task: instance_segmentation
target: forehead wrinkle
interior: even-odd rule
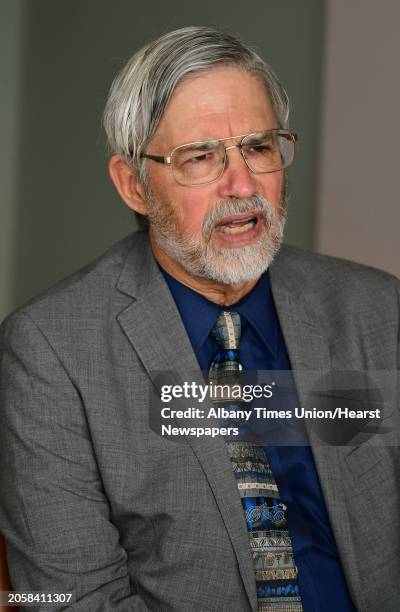
[[[192,142],[242,135],[256,131],[279,127],[273,113],[270,101],[263,86],[257,78],[250,74],[230,69],[221,69],[213,71],[183,82],[178,86],[169,103],[152,142],[167,155],[173,147]]]
[[[199,142],[244,136],[253,133],[269,129],[277,128],[278,124],[274,120],[273,125],[263,117],[254,117],[247,121],[243,118],[234,117],[221,113],[210,115],[204,118],[204,127],[201,125],[203,121],[199,121],[200,125],[193,126],[193,123],[187,126],[180,126],[181,129],[179,137],[167,138],[166,146],[171,149],[181,145]],[[241,124],[238,130],[238,123]]]

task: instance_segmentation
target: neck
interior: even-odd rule
[[[159,248],[150,231],[150,242],[154,257],[163,269],[174,278],[194,291],[200,294],[207,299],[219,305],[228,307],[240,301],[246,294],[250,292],[257,283],[259,279],[248,281],[242,283],[227,285],[205,278],[195,276],[186,271],[181,264],[173,259]]]

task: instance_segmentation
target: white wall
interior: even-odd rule
[[[400,2],[394,0],[327,0],[324,78],[320,166],[319,215],[317,226],[317,247],[320,252],[347,258],[387,270],[400,277],[400,209],[398,179],[400,172],[400,56]]]

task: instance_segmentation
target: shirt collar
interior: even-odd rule
[[[210,301],[201,295],[175,279],[164,270],[160,268],[174,299],[191,342],[195,354],[197,354],[209,335],[211,330],[215,323],[217,318],[224,308],[217,304]],[[278,350],[278,322],[270,285],[268,270],[262,276],[254,288],[238,302],[228,308],[239,313],[255,330],[273,357],[276,357]]]

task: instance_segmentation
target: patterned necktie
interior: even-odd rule
[[[247,441],[226,439],[226,445],[242,504],[249,535],[251,551],[254,565],[259,612],[303,612],[297,579],[297,571],[285,515],[286,508],[280,498],[279,492],[264,449]],[[239,345],[241,330],[240,314],[225,311],[220,314],[211,333],[221,348],[210,365],[209,381],[216,385],[224,385],[225,393],[220,395],[216,401],[219,404],[234,403],[227,395],[226,389],[239,383],[242,367],[239,360]]]

